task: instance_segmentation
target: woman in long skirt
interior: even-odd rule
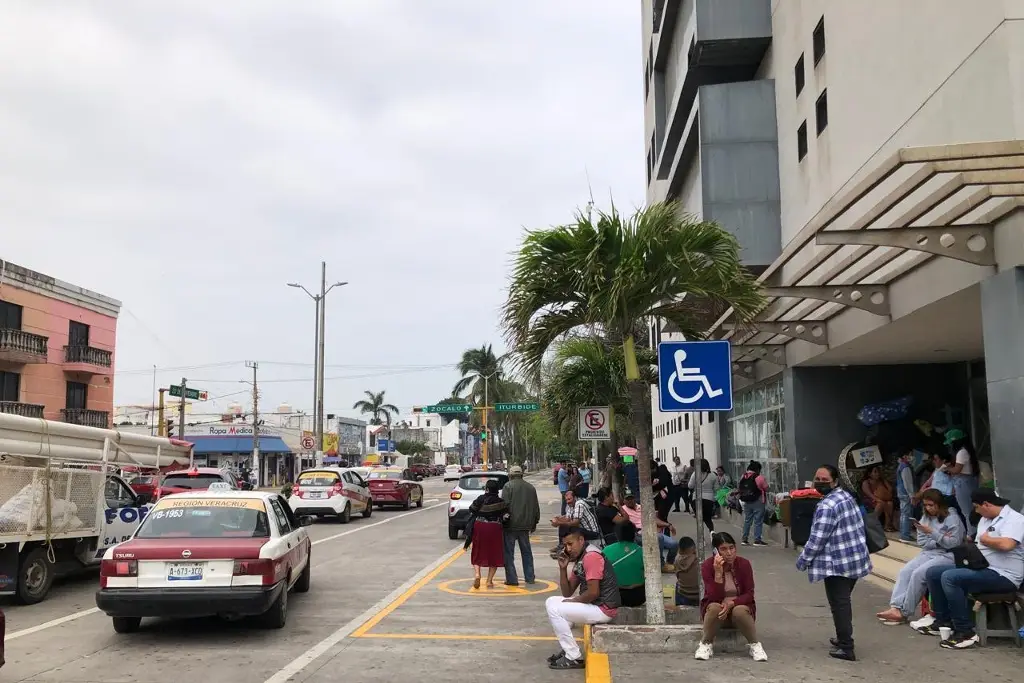
[[[499,482],[490,478],[485,485],[485,493],[476,499],[470,507],[473,518],[472,536],[469,540],[472,544],[471,559],[474,569],[474,589],[480,588],[482,568],[487,567],[487,588],[494,588],[494,577],[498,568],[504,566],[503,520],[508,514],[507,504],[499,495]]]

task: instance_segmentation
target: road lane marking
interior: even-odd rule
[[[357,630],[369,624],[390,607],[391,611],[405,600],[437,574],[466,552],[462,547],[456,547],[423,569],[390,594],[287,664],[276,673],[267,679],[264,683],[285,683]]]
[[[493,588],[472,589],[469,585],[476,579],[470,578],[465,578],[443,582],[436,587],[440,590],[455,595],[459,595],[475,597],[523,597],[548,593],[558,590],[559,585],[551,581],[538,579],[536,583],[544,585],[531,589],[518,586],[497,585]],[[467,588],[462,588],[461,584],[467,584]]]
[[[370,633],[359,637],[369,639],[423,640],[496,641],[557,641],[557,637],[549,636],[528,636],[506,635],[460,634],[428,634]]]
[[[6,640],[10,641],[22,637],[31,635],[94,614],[100,613],[99,608],[93,607],[45,622],[32,627],[7,633]],[[385,524],[404,517],[440,507],[447,504],[443,503],[414,510],[397,515],[369,524],[361,525],[340,533],[320,539],[311,542],[313,546],[361,531]]]

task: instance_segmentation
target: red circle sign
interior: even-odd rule
[[[314,438],[309,436],[304,436],[301,441],[301,446],[306,450],[311,450],[315,447],[315,442]]]
[[[585,415],[584,421],[588,430],[594,431],[603,429],[605,422],[605,418],[602,411],[596,410],[589,410]]]

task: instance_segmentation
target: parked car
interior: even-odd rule
[[[352,513],[361,513],[364,518],[371,517],[373,502],[367,482],[357,473],[351,469],[334,467],[323,467],[302,471],[292,489],[292,494],[288,501],[291,508],[297,515],[309,515],[319,518],[328,517],[337,517],[341,524],[349,523]]]
[[[503,487],[509,478],[506,472],[487,471],[464,474],[459,478],[458,483],[450,494],[448,517],[448,537],[453,540],[457,539],[460,531],[464,531],[470,516],[470,506],[475,499],[482,495],[487,481],[493,479],[499,481],[499,487]]]
[[[413,465],[409,468],[415,481],[420,481],[431,476],[432,476],[432,470],[430,466],[426,465]]]
[[[423,506],[423,486],[415,481],[410,469],[379,469],[370,472],[368,477],[370,492],[374,502],[380,509],[387,505],[398,505],[408,510],[414,503],[418,508]]]

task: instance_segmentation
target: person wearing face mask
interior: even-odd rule
[[[838,485],[839,472],[833,465],[823,465],[815,473],[814,488],[824,496],[815,509],[810,536],[797,559],[796,566],[798,570],[807,572],[810,583],[823,582],[833,618],[836,635],[831,641],[830,657],[848,661],[856,661],[854,646],[851,596],[857,581],[872,572],[872,564],[868,550],[864,520],[859,505],[852,495]]]

